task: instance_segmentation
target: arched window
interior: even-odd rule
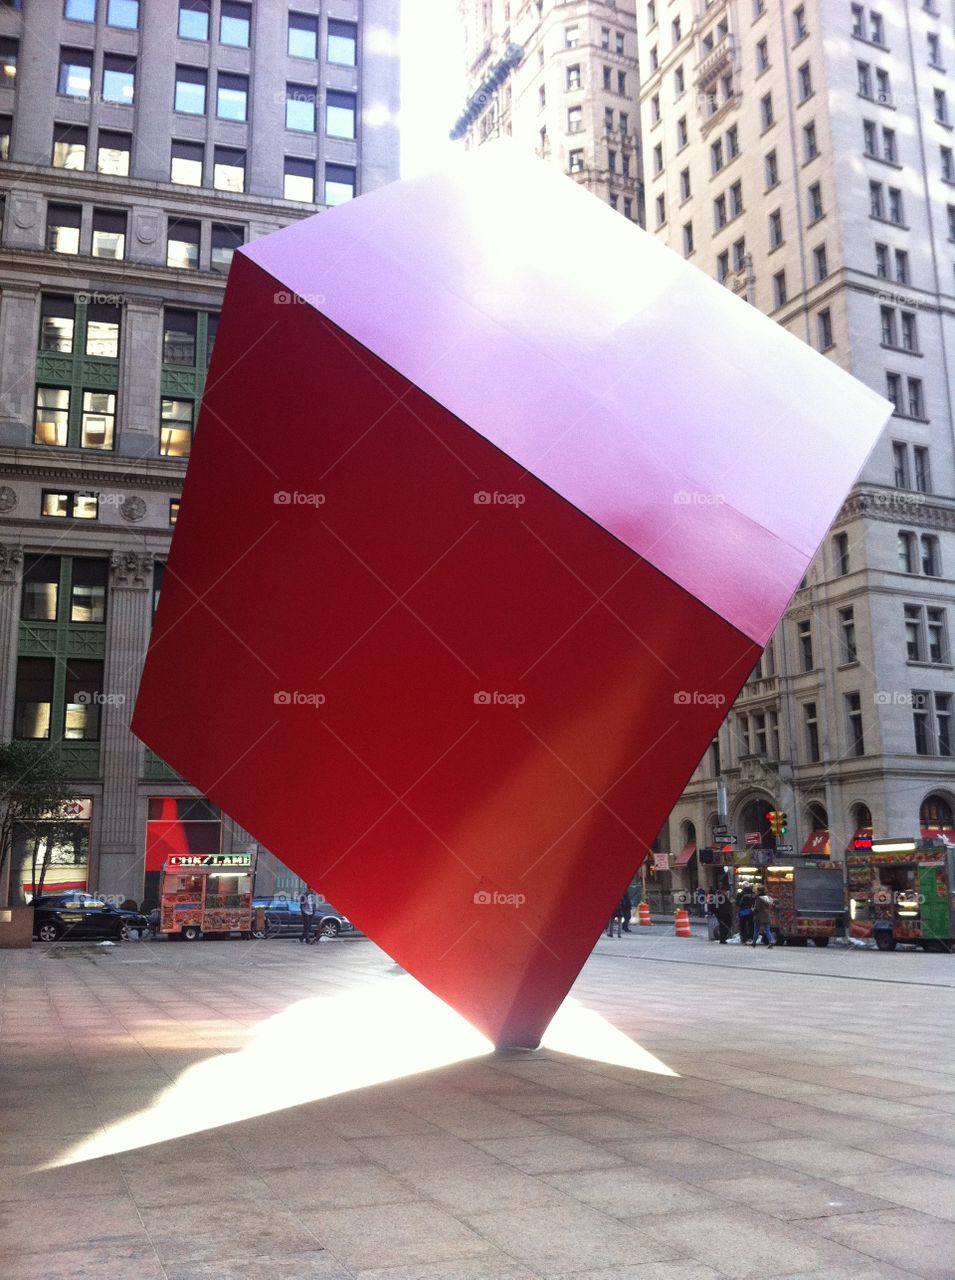
[[[806,810],[807,820],[812,831],[827,830],[829,824],[827,811],[824,805],[818,802],[813,802],[808,805]]]
[[[937,793],[927,796],[920,807],[919,816],[920,828],[952,828],[955,824],[952,806],[945,797]]]
[[[865,804],[860,802],[852,806],[850,813],[852,830],[857,831],[867,828],[871,829],[873,825],[870,808]]]

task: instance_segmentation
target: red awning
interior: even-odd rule
[[[925,827],[921,828],[921,839],[929,839],[943,837],[951,843],[955,843],[955,828],[935,826],[937,827]]]
[[[870,850],[872,845],[873,831],[872,827],[864,827],[857,830],[852,837],[847,847],[847,852],[853,853],[866,851]]]
[[[802,850],[803,855],[827,856],[831,854],[830,840],[828,830],[818,830],[811,833]]]
[[[693,842],[688,842],[677,856],[673,865],[678,868],[686,866],[690,859],[696,852],[697,845]]]

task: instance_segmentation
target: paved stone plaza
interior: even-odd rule
[[[673,938],[658,926],[639,935],[600,942],[573,991],[591,1047],[619,1051],[629,1035],[646,1055],[637,1069],[557,1053],[477,1056],[413,1076],[423,996],[372,943],[362,939],[302,948],[294,941],[62,945],[0,954],[0,1098],[0,1232],[3,1280],[236,1279],[515,1280],[571,1275],[583,1280],[715,1280],[726,1276],[810,1280],[951,1280],[955,1273],[955,1062],[951,1051],[955,958],[907,951],[751,949]]]

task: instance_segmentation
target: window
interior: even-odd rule
[[[24,566],[21,607],[21,618],[28,621],[56,621],[58,614],[58,603],[60,572],[60,560],[56,557],[27,555],[24,560]]]
[[[650,49],[649,54],[649,66],[651,73],[657,70],[659,66],[659,58],[658,47],[655,43]]]
[[[49,738],[52,717],[53,683],[55,663],[53,658],[41,658],[19,657],[17,664],[13,737],[22,740],[43,740]],[[26,611],[27,599],[25,593],[23,617],[28,618]]]
[[[864,152],[867,156],[874,157],[878,155],[877,146],[877,141],[876,126],[873,121],[863,120],[863,146]]]
[[[197,316],[195,312],[167,309],[164,313],[163,332],[163,352],[162,359],[164,364],[195,366],[197,350]]]
[[[200,223],[170,218],[168,224],[166,265],[171,268],[184,269],[198,269],[199,262]]]
[[[571,174],[583,172],[584,166],[584,152],[580,149],[576,149],[569,152],[569,171]]]
[[[173,141],[171,147],[170,181],[175,184],[198,187],[202,185],[203,178],[204,148],[202,143]]]
[[[937,68],[941,67],[940,38],[938,34],[933,32],[927,33],[928,57],[930,65]]]
[[[835,535],[833,540],[834,565],[837,576],[846,576],[850,571],[849,544],[848,533],[840,532]]]
[[[805,673],[814,670],[814,660],[812,636],[810,619],[803,619],[797,623],[797,640],[800,663],[800,670]]]
[[[546,105],[546,89],[545,85],[541,84],[538,89],[538,109],[543,110]]]
[[[907,250],[896,249],[894,252],[895,270],[895,278],[897,282],[905,284],[909,283],[909,260]]]
[[[823,200],[821,190],[821,184],[815,183],[810,186],[807,192],[809,211],[809,217],[810,225],[819,220],[824,216]]]
[[[711,170],[714,174],[720,171],[724,164],[723,155],[723,146],[721,138],[711,144]],[[660,149],[660,159],[661,157],[660,169],[662,169],[662,146]],[[656,173],[661,170],[655,170]]]
[[[654,94],[651,98],[650,102],[651,110],[651,124],[658,124],[661,118],[660,103],[660,99],[659,94]]]
[[[308,203],[315,203],[315,161],[287,157],[285,161],[283,195],[285,199]]]
[[[734,218],[743,213],[743,205],[742,186],[741,181],[738,181],[731,186],[729,191],[730,217]]]
[[[104,102],[132,105],[134,100],[136,59],[105,53],[103,61],[102,94]]]
[[[737,716],[738,734],[741,755],[750,755],[752,749],[751,742],[749,717],[744,713]]]
[[[738,137],[738,127],[734,125],[727,130],[725,137],[728,160],[732,160],[738,156],[740,152]]]
[[[842,665],[852,664],[858,661],[858,657],[853,607],[850,606],[839,610],[840,661]]]
[[[96,0],[64,0],[64,17],[69,20],[94,23],[96,19]]]
[[[206,111],[207,73],[204,69],[192,67],[177,66],[176,73],[174,105],[175,111],[185,114],[203,115]]]
[[[865,62],[859,61],[857,64],[857,82],[858,94],[863,97],[871,99],[873,97],[872,88],[871,65]]]
[[[117,305],[101,303],[90,303],[87,308],[85,354],[90,357],[116,359],[119,353],[120,309]]]
[[[882,15],[871,11],[870,16],[870,38],[872,43],[879,45],[884,45],[884,25]]]
[[[111,392],[84,391],[82,399],[81,434],[80,447],[107,450],[113,449],[116,395]]]
[[[72,355],[75,323],[75,307],[72,297],[48,295],[42,295],[41,300],[39,343],[39,350]]]
[[[191,400],[169,399],[163,398],[161,406],[160,442],[160,455],[172,457],[188,457],[191,449],[194,414],[194,404]]]
[[[778,171],[777,154],[775,150],[768,152],[764,159],[764,165],[765,185],[767,190],[777,185],[779,181]]]
[[[727,213],[727,202],[725,194],[722,194],[714,200],[714,223],[715,229],[719,230],[726,225],[728,220]]]
[[[926,650],[928,663],[937,664],[948,664],[948,650],[945,621],[945,610],[939,607],[930,607],[926,606],[925,613]]]
[[[210,0],[180,0],[178,23],[178,35],[182,38],[204,41],[209,39],[209,20]]]
[[[683,225],[683,241],[684,255],[688,257],[694,252],[694,246],[692,220]]]
[[[906,443],[895,441],[892,445],[894,470],[894,485],[899,488],[909,488],[908,448]]]
[[[629,116],[627,112],[620,111],[619,114],[619,131],[622,136],[627,136],[629,132]]]
[[[107,24],[111,26],[128,29],[137,29],[139,24],[139,0],[108,0],[107,11]]]
[[[727,250],[719,254],[717,258],[717,278],[720,283],[724,283],[729,273],[729,251]]]
[[[793,20],[794,40],[798,42],[809,34],[805,16],[805,9],[803,5],[799,5],[793,12]]]
[[[787,300],[787,291],[785,270],[782,270],[773,276],[773,283],[774,305],[777,308],[783,306]]]
[[[936,743],[938,755],[948,757],[952,756],[952,698],[950,694],[936,692],[934,696],[936,728]]]
[[[565,27],[565,48],[570,49],[578,47],[579,43],[579,27],[576,25]]]
[[[834,344],[832,319],[830,310],[826,308],[817,312],[817,330],[819,350],[825,351],[831,348]]]
[[[85,168],[87,144],[87,129],[79,126],[54,124],[52,167],[81,171]]]
[[[688,144],[688,134],[686,117],[684,116],[677,120],[676,130],[678,151]]]
[[[690,172],[689,168],[684,168],[680,174],[680,196],[682,202],[690,198],[691,193]]]
[[[35,421],[34,444],[66,448],[68,436],[68,425],[70,401],[70,393],[67,388],[37,387],[37,397],[35,413]]]
[[[935,120],[940,123],[946,124],[949,122],[948,111],[947,95],[945,91],[937,88],[933,90],[933,96]]]
[[[886,372],[886,397],[892,402],[894,414],[904,416],[903,393],[902,379],[900,375],[892,372]]]
[[[782,216],[781,211],[777,209],[769,214],[769,240],[771,249],[778,248],[783,242]]]
[[[655,26],[657,21],[656,14],[656,7],[655,0],[649,0],[647,7],[647,29],[650,30]]]
[[[951,147],[941,146],[940,151],[942,177],[945,182],[955,182],[955,158],[953,158],[953,151]]]
[[[869,184],[870,200],[870,217],[885,221],[884,190],[882,184],[871,180]]]
[[[626,72],[622,71],[618,71],[617,76],[617,93],[623,96],[627,94],[627,89]]]
[[[825,244],[821,244],[813,249],[814,278],[817,283],[826,279],[828,275],[828,271],[827,252]]]
[[[623,33],[619,31],[615,33],[615,49],[617,54],[623,55],[625,51],[625,38]]]
[[[50,204],[47,209],[46,242],[47,249],[55,253],[66,254],[77,254],[79,250],[79,240],[81,216],[80,206],[73,206]]]
[[[921,564],[921,569],[924,576],[941,577],[941,564],[939,548],[939,540],[936,535],[924,534],[920,536]]]
[[[768,39],[764,37],[756,44],[756,64],[757,74],[760,74],[768,69],[770,64],[768,46]]]
[[[614,113],[612,108],[606,108],[604,114],[604,125],[605,131],[608,136],[613,134],[614,128]]]
[[[174,527],[177,522],[180,504],[180,500],[171,499],[169,502],[168,517],[168,521],[169,525]]]
[[[803,127],[803,136],[804,158],[806,162],[810,161],[815,158],[818,154],[817,136],[814,122],[811,122]]]
[[[901,573],[912,574],[916,572],[915,563],[915,557],[916,543],[915,534],[909,531],[899,531],[897,542],[899,565]]]
[[[685,91],[685,72],[683,66],[681,65],[674,70],[674,94],[675,98],[679,98]]]
[[[615,174],[617,170],[616,160],[617,162],[617,152],[612,149],[608,149],[607,155],[608,157],[608,173]]]
[[[9,116],[4,116],[0,115],[0,161],[5,161],[10,159],[10,147],[12,128],[12,118]],[[2,62],[0,62],[0,75],[3,74]]]
[[[581,69],[579,64],[573,64],[566,67],[566,77],[565,84],[568,91],[580,90],[581,86]]]
[[[884,279],[888,279],[889,275],[889,253],[887,245],[880,243],[876,243],[875,247],[876,267],[876,274],[878,278]]]
[[[318,20],[315,16],[297,13],[290,13],[289,18],[287,51],[290,56],[300,57],[311,60],[317,59],[318,41]]]
[[[907,381],[908,393],[908,411],[910,417],[920,419],[924,417],[924,405],[922,383],[921,379],[909,377]]]
[[[90,97],[92,78],[92,55],[90,51],[62,48],[60,52],[58,79],[58,93],[64,96],[86,100]]]
[[[329,90],[327,94],[326,111],[326,131],[329,136],[353,139],[356,135],[356,98],[354,94]]]
[[[97,159],[97,169],[99,173],[115,176],[129,176],[131,163],[131,148],[132,142],[130,134],[100,129],[98,136]]]
[[[248,4],[238,3],[233,0],[221,0],[219,40],[222,45],[246,48],[250,45],[251,8]]]
[[[125,257],[126,230],[127,216],[125,212],[112,210],[94,210],[92,220],[92,242],[91,251],[93,257],[121,260]]]
[[[329,19],[328,27],[327,59],[329,63],[354,67],[357,63],[357,27],[352,23]]]
[[[609,50],[610,46],[610,32],[609,28],[603,27],[601,29],[601,47],[606,50]]]
[[[612,91],[612,68],[605,65],[602,69],[602,77],[603,87],[607,92]]]
[[[924,493],[931,493],[931,480],[929,466],[929,454],[927,446],[913,446],[915,490]]]
[[[285,126],[287,130],[314,133],[316,126],[316,100],[317,90],[312,86],[293,84],[287,84],[286,92]]]
[[[214,171],[213,184],[215,189],[239,193],[243,193],[245,189],[246,167],[246,157],[244,152],[224,147],[215,147],[214,152]]]
[[[884,306],[880,308],[881,341],[884,346],[897,347],[896,320],[895,308]]]
[[[950,240],[955,241],[955,205],[949,204],[947,208],[948,234]]]
[[[662,226],[666,223],[666,209],[665,196],[661,194],[656,197],[655,207],[656,217],[656,225],[658,228]]]
[[[876,97],[879,102],[883,104],[891,104],[891,91],[889,75],[888,71],[881,69],[876,69]]]
[[[574,106],[569,108],[567,112],[567,133],[577,133],[582,131],[583,127],[583,122],[582,107],[578,106]]]
[[[882,150],[883,158],[886,162],[894,164],[898,163],[898,153],[896,133],[894,129],[883,126],[882,131]]]
[[[227,273],[230,267],[235,249],[244,243],[244,231],[242,227],[238,226],[221,225],[213,224],[211,232],[211,247],[210,270]]]
[[[674,45],[678,44],[681,38],[681,20],[679,16],[673,19],[671,26],[672,40]]]
[[[773,106],[771,93],[768,93],[760,99],[760,109],[761,121],[763,130],[770,128],[774,122]]]
[[[101,624],[105,622],[106,604],[107,564],[105,560],[74,558],[72,564],[70,602],[70,622]]]
[[[848,734],[848,755],[857,757],[865,754],[861,701],[861,696],[859,692],[852,692],[844,694]]]
[[[903,349],[912,352],[918,352],[917,323],[915,313],[902,310],[900,314],[901,330],[901,345]]]
[[[217,118],[244,121],[247,117],[248,77],[219,72],[217,82]]]
[[[744,269],[745,263],[745,238],[741,237],[732,245],[733,265],[734,272],[739,273]]]
[[[820,746],[817,714],[815,702],[808,702],[803,705],[804,720],[806,739],[807,757],[810,762],[818,762],[820,758]]]
[[[865,12],[863,6],[856,4],[852,4],[851,8],[852,24],[852,33],[854,37],[865,39]]]
[[[798,69],[797,74],[797,79],[799,98],[800,102],[806,101],[813,93],[810,63],[803,63]]]
[[[931,742],[932,738],[930,722],[931,696],[927,691],[912,691],[913,721],[916,754],[923,755],[931,755]]]
[[[78,493],[70,491],[60,492],[43,490],[41,494],[40,517],[75,519],[90,519],[94,520],[98,518],[98,495],[92,492]]]

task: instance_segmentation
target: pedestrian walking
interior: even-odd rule
[[[761,937],[765,937],[766,943],[771,949],[774,945],[774,938],[771,927],[771,910],[775,901],[767,894],[763,893],[755,898],[753,917],[754,934],[752,943],[753,947],[757,946]]]
[[[753,912],[755,900],[755,894],[751,885],[746,883],[738,896],[737,903],[739,922],[740,940],[742,944],[750,943],[753,939]]]
[[[632,900],[629,893],[629,889],[626,889],[618,907],[618,912],[622,909],[621,926],[623,932],[629,933],[630,929],[629,925],[633,910]]]
[[[716,896],[715,914],[718,926],[718,939],[720,944],[726,944],[733,931],[733,906],[727,889],[721,888]]]
[[[616,936],[620,938],[624,919],[628,922],[633,908],[628,892],[625,891],[624,895],[611,917],[607,927],[607,937]]]
[[[307,889],[300,899],[300,907],[302,919],[302,930],[301,943],[310,943],[310,936],[316,910],[316,900],[315,895],[311,889]]]

